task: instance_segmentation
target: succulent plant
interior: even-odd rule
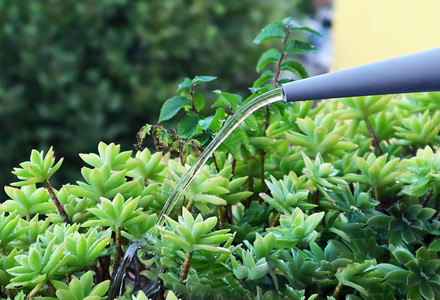
[[[54,165],[55,161],[54,152],[52,148],[50,148],[45,156],[43,151],[39,152],[35,150],[31,151],[30,161],[27,161],[20,164],[20,167],[14,169],[12,173],[18,177],[22,181],[11,183],[12,186],[22,186],[30,184],[43,183],[49,180],[52,175],[59,169],[63,161],[63,157]]]
[[[346,151],[353,150],[357,148],[355,144],[344,140],[343,134],[346,130],[346,126],[337,121],[334,115],[328,114],[329,115],[318,114],[313,121],[310,117],[301,118],[297,119],[298,126],[301,132],[295,132],[293,131],[285,133],[287,141],[294,145],[301,146],[304,152],[309,156],[316,156],[319,152],[325,160],[333,156],[341,156]]]
[[[429,110],[428,110],[422,114],[414,115],[407,118],[402,119],[402,124],[399,126],[395,126],[396,136],[401,139],[397,141],[400,144],[405,145],[409,145],[419,147],[423,147],[427,145],[431,145],[435,144],[438,140],[438,134],[440,130],[440,114],[437,113],[431,116]]]

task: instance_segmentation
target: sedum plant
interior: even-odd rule
[[[205,220],[200,214],[194,219],[190,213],[186,208],[183,208],[182,215],[177,222],[167,217],[167,222],[172,229],[160,228],[161,236],[186,251],[186,254],[180,277],[180,282],[183,282],[187,278],[191,263],[191,260],[194,252],[204,250],[204,251],[230,253],[230,250],[220,246],[220,244],[227,241],[232,236],[228,233],[228,229],[221,230],[209,233],[215,226],[217,222],[216,217],[211,217]]]
[[[227,138],[183,192],[183,196],[173,209],[166,209],[167,200],[184,175],[234,112],[260,94],[289,81],[309,76],[298,60],[302,53],[316,50],[306,39],[320,35],[311,28],[298,26],[289,18],[267,25],[253,42],[264,47],[260,60],[256,60],[258,76],[247,95],[213,88],[217,83],[215,76],[196,76],[184,79],[177,88],[177,94],[164,102],[159,117],[160,125],[146,124],[137,132],[135,149],[126,149],[114,143],[98,143],[97,153],[79,154],[83,162],[80,179],[55,188],[48,182],[63,171],[51,147],[48,152],[33,150],[28,160],[12,171],[19,180],[4,188],[7,198],[0,200],[0,299],[140,299],[350,299],[354,300],[435,299],[440,298],[440,202],[439,183],[440,157],[438,93],[358,97],[338,100],[296,103],[276,103],[254,113]],[[176,123],[176,129],[165,127]]]

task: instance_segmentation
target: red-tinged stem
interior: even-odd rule
[[[278,83],[279,77],[281,71],[281,67],[282,61],[285,55],[285,47],[290,33],[290,29],[288,28],[286,32],[286,35],[283,42],[283,49],[281,55],[279,62],[278,60],[277,71],[274,80],[274,87],[276,88],[278,87]],[[264,174],[265,170],[264,167],[265,157],[265,153],[264,149],[261,149],[260,153],[261,159],[261,182],[262,188],[264,191],[265,183],[265,179]],[[266,132],[269,124],[270,111],[269,106],[266,106],[266,116],[264,126],[263,136],[265,137],[266,136]]]
[[[188,204],[187,204],[186,208],[189,212],[191,210],[194,204],[194,201],[193,200],[189,200]]]
[[[281,70],[280,71],[281,67],[282,61],[285,55],[285,47],[288,40],[288,38],[290,34],[290,28],[288,28],[286,32],[286,35],[283,42],[283,48],[280,59],[278,62],[276,76],[275,74],[274,81],[274,87],[276,88],[278,87],[278,83],[279,77]]]
[[[191,263],[191,259],[192,259],[193,252],[187,252],[187,254],[185,258],[181,273],[180,280],[181,284],[187,278]]]
[[[55,205],[58,212],[61,217],[61,218],[64,223],[71,224],[71,222],[66,212],[65,211],[63,206],[60,202],[55,193],[48,180],[45,180],[43,184],[44,184],[44,186],[49,193],[50,196]]]
[[[197,115],[198,113],[198,112],[195,106],[194,97],[193,98],[194,92],[192,88],[190,90],[190,95],[192,107],[192,109]]]
[[[235,171],[237,160],[233,158],[231,163],[232,167],[231,175],[232,174],[236,173],[235,172]]]
[[[279,221],[280,219],[281,213],[277,213],[277,214],[273,220],[271,226],[271,227],[275,227],[279,225]]]
[[[219,172],[220,172],[216,157],[214,153],[213,152],[212,156],[215,167],[218,173]]]
[[[319,190],[316,190],[313,194],[313,198],[312,203],[319,206]]]
[[[383,154],[381,149],[379,140],[378,140],[371,123],[367,117],[365,120],[364,120],[368,129],[369,134],[372,140],[372,144],[376,151],[376,153],[379,157],[380,156]]]

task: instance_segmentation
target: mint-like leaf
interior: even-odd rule
[[[214,119],[214,116],[210,116],[198,121],[198,126],[199,124],[200,129],[205,130],[207,130],[211,124]]]
[[[236,94],[229,93],[227,92],[222,92],[219,90],[215,90],[214,93],[219,94],[219,98],[217,100],[212,106],[213,107],[228,106],[232,106],[230,107],[237,105],[242,101],[242,97]]]
[[[276,62],[280,60],[281,59],[281,55],[280,51],[274,48],[271,48],[262,54],[257,64],[257,72],[260,72],[264,66],[271,62]]]
[[[267,80],[272,79],[276,76],[275,75],[273,71],[267,70],[254,82],[253,87],[261,87]]]
[[[198,117],[194,112],[190,111],[178,124],[177,126],[177,130],[180,137],[184,139],[188,139],[196,135],[197,133],[197,127],[199,118]]]
[[[306,31],[319,36],[322,37],[322,36],[318,31],[314,30],[309,27],[306,26],[300,27],[291,26],[292,31],[293,30],[297,30]]]
[[[280,69],[282,71],[289,71],[293,73],[301,79],[309,77],[309,76],[306,70],[302,64],[296,61],[286,61],[281,64]]]
[[[259,44],[266,41],[279,38],[284,38],[286,33],[285,32],[281,26],[277,24],[270,24],[263,28],[262,30],[253,41],[255,44]]]
[[[311,52],[316,50],[316,48],[310,44],[309,43],[297,40],[291,40],[286,43],[285,51],[286,53],[291,52]]]
[[[203,95],[200,93],[195,93],[193,94],[194,104],[197,111],[201,111],[204,107],[205,105],[205,101]]]
[[[189,91],[190,87],[191,89],[192,82],[189,78],[185,78],[185,80],[181,83],[178,85],[178,87],[177,91],[179,92],[185,90]]]
[[[196,76],[192,81],[192,85],[194,86],[200,84],[200,83],[204,83],[212,81],[216,79],[217,79],[217,77],[211,76]]]
[[[177,114],[177,112],[181,109],[183,105],[191,101],[190,100],[190,99],[186,97],[180,96],[176,96],[167,100],[164,104],[161,109],[159,118],[159,122],[165,121],[170,119]]]

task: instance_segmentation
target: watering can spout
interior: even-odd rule
[[[419,92],[440,91],[440,48],[433,49],[356,67],[299,80],[282,85],[283,95],[283,99],[287,102],[309,100],[374,95]]]

